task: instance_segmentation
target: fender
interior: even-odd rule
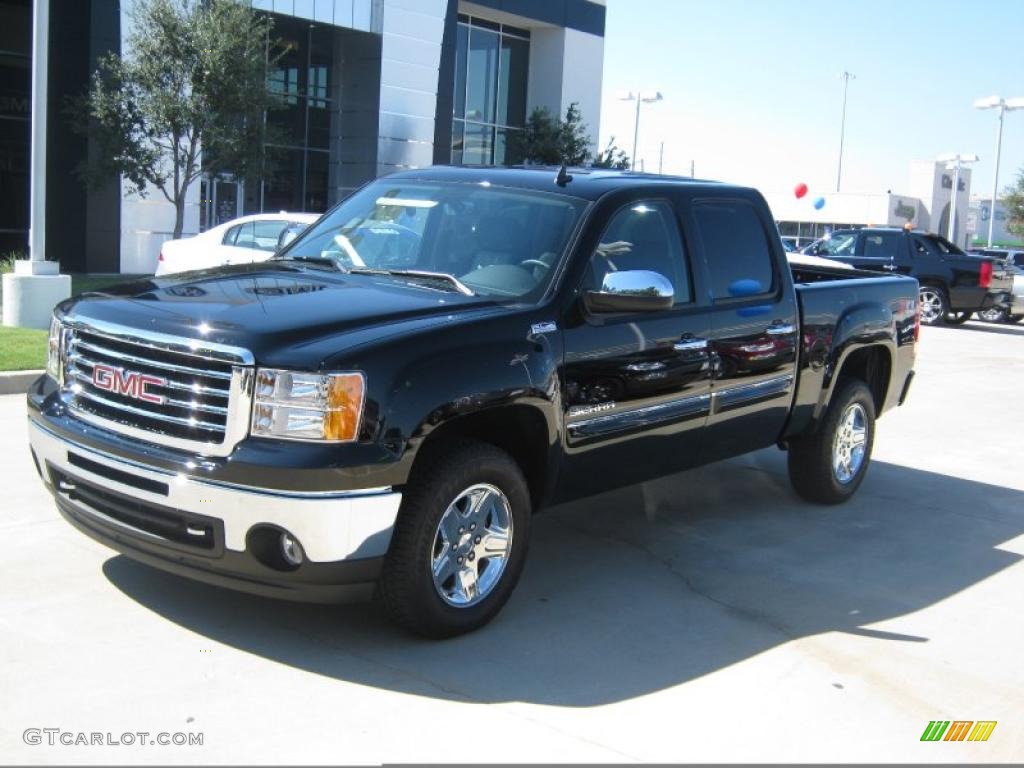
[[[897,344],[895,320],[891,309],[877,302],[855,305],[842,313],[836,327],[817,406],[812,417],[816,425],[829,404],[834,390],[833,385],[850,355],[864,348],[880,346],[886,349],[890,364],[890,374],[889,387],[891,388],[895,368],[894,364]]]

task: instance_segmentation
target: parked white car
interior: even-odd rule
[[[318,219],[318,214],[280,212],[276,214],[258,214],[241,217],[212,228],[193,237],[167,241],[162,245],[156,269],[157,276],[178,272],[208,268],[224,265],[255,262],[270,258],[284,241],[293,238],[296,230],[304,228]]]

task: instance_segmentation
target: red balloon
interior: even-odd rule
[[[808,186],[804,183],[800,182],[802,183],[798,183],[794,189],[794,194],[797,199],[804,197],[808,193]]]

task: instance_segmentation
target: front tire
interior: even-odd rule
[[[440,639],[470,632],[488,623],[504,607],[518,580],[526,558],[532,512],[528,486],[518,465],[506,452],[486,443],[467,440],[438,446],[418,463],[406,488],[380,581],[380,595],[387,614],[396,623],[419,636]]]
[[[849,379],[842,383],[834,395],[823,420],[815,433],[791,442],[788,453],[788,467],[791,484],[798,494],[807,501],[824,504],[839,504],[852,497],[865,477],[870,462],[876,417],[873,396],[868,386],[858,379]]]
[[[919,288],[920,320],[923,325],[939,325],[943,323],[949,310],[949,304],[945,294],[941,288],[930,285],[921,285]]]

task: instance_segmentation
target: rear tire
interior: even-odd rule
[[[484,626],[502,609],[515,587],[526,559],[532,510],[528,485],[518,465],[507,453],[487,443],[465,440],[436,447],[416,465],[405,491],[380,581],[380,596],[389,618],[404,628],[423,637],[438,639],[464,634]]]
[[[817,432],[790,442],[788,453],[788,467],[791,484],[797,493],[807,501],[823,504],[839,504],[852,497],[865,477],[870,461],[874,438],[875,414],[874,400],[870,389],[860,379],[849,379],[840,382]]]
[[[920,321],[922,325],[938,325],[942,324],[949,310],[949,302],[942,288],[930,285],[921,285],[919,289]]]
[[[986,322],[993,323],[1002,323],[1008,321],[1008,311],[1003,307],[995,307],[983,310],[977,312],[978,318]]]

